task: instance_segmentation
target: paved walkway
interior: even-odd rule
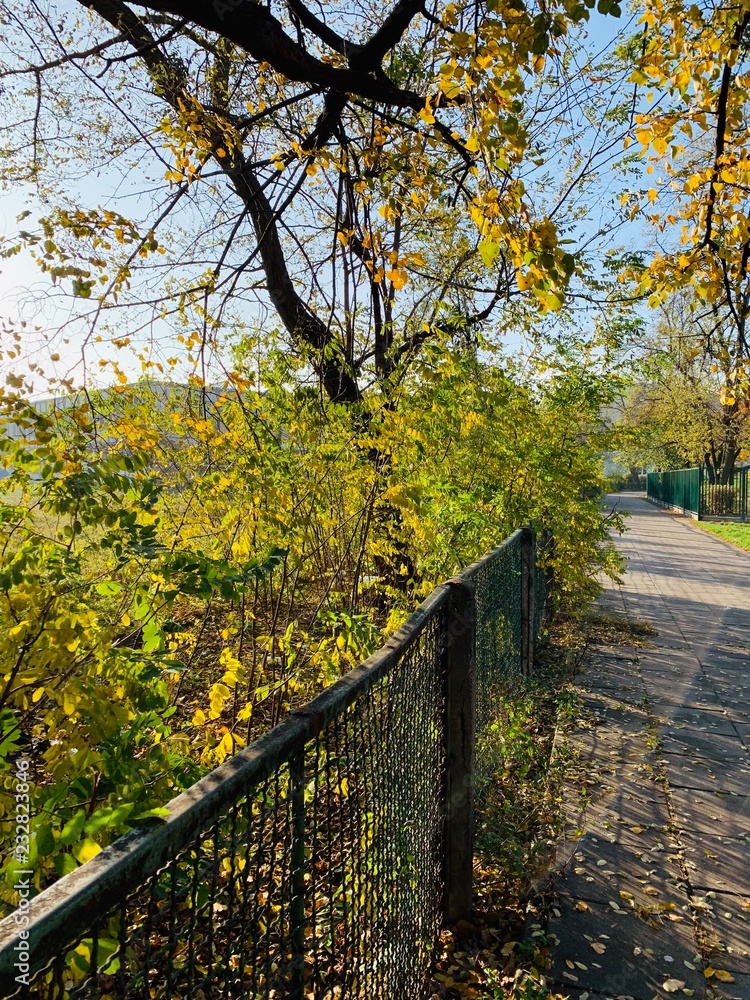
[[[616,543],[629,564],[621,586],[609,585],[601,600],[602,611],[652,625],[658,633],[638,645],[599,646],[591,651],[578,685],[589,720],[573,733],[580,775],[593,775],[581,812],[580,782],[567,788],[564,806],[568,833],[557,860],[560,868],[550,924],[556,989],[573,1000],[628,997],[637,1000],[686,996],[750,999],[750,557],[631,494],[608,498],[630,513],[628,532]]]

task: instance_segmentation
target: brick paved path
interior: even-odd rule
[[[625,494],[608,498],[630,513],[628,532],[616,543],[629,564],[621,586],[609,585],[600,602],[602,611],[652,624],[658,634],[645,640],[646,647],[618,646],[593,648],[577,685],[590,721],[573,732],[580,772],[595,776],[587,799],[572,784],[565,792],[566,839],[560,850],[550,931],[556,989],[574,1000],[631,997],[635,1000],[688,996],[750,999],[750,557],[635,496]],[[720,971],[706,979],[706,967]]]

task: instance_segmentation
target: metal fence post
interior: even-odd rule
[[[522,526],[521,553],[521,668],[524,676],[530,676],[533,669],[534,631],[534,604],[535,542],[533,529],[528,526]]]
[[[446,667],[445,676],[445,737],[446,741],[445,812],[443,874],[445,890],[444,901],[444,919],[446,924],[453,924],[470,916],[472,901],[474,831],[474,788],[476,697],[476,617],[475,586],[473,582],[456,579],[448,581],[451,599],[445,644]]]
[[[744,523],[747,521],[747,476],[748,470],[747,467],[740,469],[740,508],[741,522]]]

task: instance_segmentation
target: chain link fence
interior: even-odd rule
[[[143,1000],[386,1000],[423,997],[431,953],[442,925],[471,905],[472,811],[476,791],[492,759],[485,751],[488,733],[501,717],[501,683],[528,670],[546,599],[546,573],[537,569],[533,532],[524,528],[454,580],[437,588],[380,651],[257,741],[171,802],[167,820],[155,829],[134,831],[34,898],[29,907],[0,922],[0,997],[51,999]]]

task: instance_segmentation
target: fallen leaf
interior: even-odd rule
[[[715,972],[715,977],[716,979],[726,983],[733,983],[735,982],[734,978],[730,972],[718,968]]]
[[[716,970],[710,966],[709,966],[704,969],[704,978],[708,979],[712,978],[715,974]]]
[[[662,985],[662,988],[669,993],[675,993],[685,988],[687,982],[672,978],[671,978],[665,981]]]
[[[575,909],[579,911],[586,911],[589,909],[588,904],[580,900],[575,903]]]
[[[599,942],[592,942],[591,947],[597,954],[601,954],[605,953],[606,949],[605,945]]]

